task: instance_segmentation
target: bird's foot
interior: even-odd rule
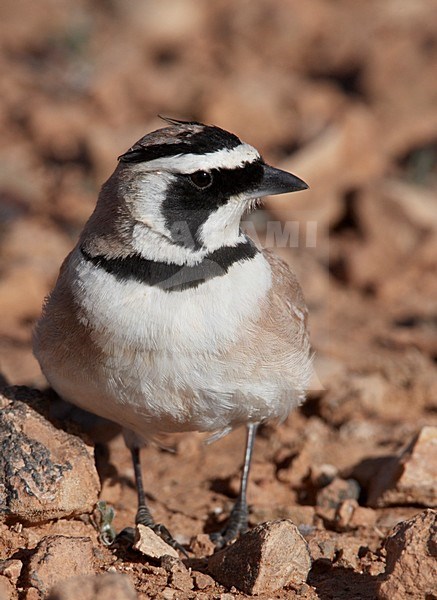
[[[136,525],[142,525],[148,527],[166,543],[181,553],[188,558],[187,552],[183,546],[175,540],[168,530],[164,525],[155,523],[147,507],[143,505],[138,508],[135,520]],[[123,540],[133,545],[135,538],[135,529],[131,527],[126,527],[117,536],[117,541]]]
[[[183,554],[187,558],[189,558],[188,554],[186,550],[180,543],[176,541],[165,526],[161,524],[154,524],[149,526],[154,532],[156,534],[167,544]]]
[[[225,526],[221,531],[210,534],[210,538],[214,543],[217,549],[221,549],[230,542],[237,538],[238,535],[246,532],[248,528],[248,509],[247,504],[239,499],[235,504],[232,510]]]
[[[184,547],[175,540],[168,530],[164,525],[155,523],[146,505],[140,505],[138,509],[135,521],[137,525],[141,524],[148,527],[166,543],[183,554],[184,556],[188,558],[188,554]]]

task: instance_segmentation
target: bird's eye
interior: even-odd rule
[[[196,187],[200,189],[204,189],[208,187],[212,184],[212,176],[209,172],[205,171],[196,171],[189,176],[190,180]]]

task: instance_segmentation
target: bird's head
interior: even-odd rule
[[[213,250],[224,245],[232,245],[240,234],[239,228],[242,215],[262,196],[302,190],[308,187],[301,179],[289,173],[267,165],[255,148],[243,142],[235,135],[217,127],[194,122],[188,122],[166,119],[168,126],[147,134],[119,157],[119,164],[113,177],[119,193],[124,197],[129,212],[137,224],[141,224],[174,244],[195,250],[202,249]]]

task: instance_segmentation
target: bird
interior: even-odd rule
[[[262,249],[242,230],[241,217],[258,206],[264,196],[305,190],[309,186],[297,176],[267,164],[257,150],[232,133],[211,124],[165,118],[166,126],[148,133],[120,156],[114,172],[103,185],[94,210],[84,227],[77,244],[63,262],[54,288],[46,299],[33,333],[33,351],[49,384],[63,400],[120,424],[132,456],[138,499],[136,522],[151,528],[172,546],[187,554],[163,524],[155,523],[146,501],[139,450],[163,434],[200,431],[217,438],[242,425],[247,430],[239,495],[224,527],[211,535],[218,549],[230,543],[248,529],[247,486],[256,431],[260,424],[273,420],[281,421],[304,400],[311,373],[312,356],[307,323],[307,310],[300,285],[287,264],[270,249]]]

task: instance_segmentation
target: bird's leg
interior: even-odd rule
[[[247,436],[245,453],[243,469],[241,478],[240,491],[237,499],[233,507],[225,527],[219,532],[211,534],[211,540],[215,543],[216,547],[221,548],[237,537],[239,533],[243,533],[247,530],[248,522],[247,489],[248,480],[254,443],[254,441],[258,424],[249,424],[247,428]]]
[[[164,525],[155,523],[146,502],[145,494],[142,475],[140,456],[140,448],[136,446],[131,447],[131,451],[138,497],[138,507],[135,519],[136,526],[140,524],[150,528],[169,545],[183,553],[186,556],[188,556],[186,551],[172,536],[168,530]],[[121,532],[126,538],[129,534],[128,528]]]
[[[155,523],[146,503],[141,467],[140,454],[140,449],[134,446],[131,450],[138,496],[138,507],[135,520],[136,525],[141,524],[150,528],[169,545],[178,550],[187,556],[187,552],[172,536],[168,530],[164,525]]]
[[[145,526],[153,528],[155,524],[152,516],[146,503],[146,500],[142,475],[140,455],[140,449],[137,447],[132,447],[131,452],[138,499],[138,507],[135,519],[135,525],[141,524]]]

